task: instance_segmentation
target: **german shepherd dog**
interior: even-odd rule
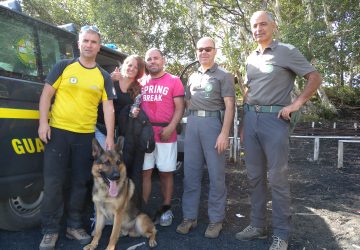
[[[155,247],[157,244],[155,237],[157,231],[151,219],[145,214],[140,212],[136,205],[134,193],[135,187],[131,179],[127,178],[126,167],[123,161],[122,155],[123,137],[117,143],[114,150],[104,151],[95,138],[92,143],[94,162],[92,168],[92,173],[94,181],[92,196],[96,211],[96,216],[95,233],[92,242],[83,248],[85,250],[91,250],[96,249],[104,227],[106,219],[113,219],[113,226],[109,243],[106,250],[114,250],[120,234],[134,237],[143,236],[149,239],[149,247]]]

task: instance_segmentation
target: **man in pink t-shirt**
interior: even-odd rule
[[[160,215],[160,226],[171,226],[173,215],[171,211],[171,200],[173,192],[173,172],[176,168],[177,152],[176,131],[176,127],[183,115],[184,109],[184,88],[179,78],[164,71],[165,59],[162,53],[159,49],[153,48],[146,52],[145,59],[146,65],[149,75],[142,80],[142,98],[141,107],[147,115],[153,127],[156,145],[153,153],[145,153],[143,168],[143,197],[145,204],[147,203],[151,192],[151,178],[153,169],[156,165],[159,171],[161,187],[163,198],[163,204],[158,213]]]

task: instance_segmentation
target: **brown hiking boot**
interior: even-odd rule
[[[45,233],[39,247],[39,250],[54,250],[55,248],[56,243],[58,239],[58,233],[47,233],[46,235]]]
[[[197,220],[195,219],[196,220],[188,219],[183,219],[182,223],[177,227],[176,232],[182,234],[188,234],[190,230],[191,229],[196,227],[197,225]]]
[[[67,228],[66,233],[66,237],[70,239],[74,239],[78,241],[81,245],[85,245],[91,242],[91,236],[88,235],[85,230],[81,228],[77,229],[73,228]]]
[[[209,223],[209,224],[205,232],[205,237],[208,238],[216,238],[218,237],[220,232],[222,229],[222,222],[218,222],[216,223]]]

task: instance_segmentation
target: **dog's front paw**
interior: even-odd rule
[[[84,250],[95,250],[97,247],[97,245],[90,244],[86,245],[83,249]]]
[[[150,239],[149,242],[149,246],[152,248],[158,245],[157,244],[157,243],[155,239]]]

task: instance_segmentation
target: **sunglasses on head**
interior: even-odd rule
[[[205,50],[205,52],[210,52],[214,49],[216,48],[212,47],[206,47],[204,48],[197,48],[197,51],[201,53],[201,52]]]
[[[80,32],[90,31],[88,30],[90,30],[95,32],[99,34],[100,34],[99,30],[96,26],[90,25],[86,25],[82,27],[81,26]]]

